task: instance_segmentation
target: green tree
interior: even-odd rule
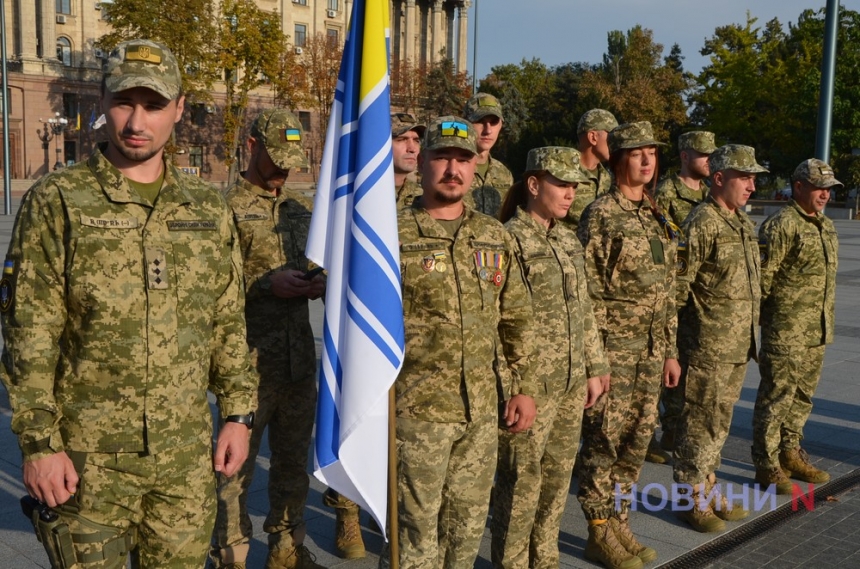
[[[300,58],[301,71],[297,76],[302,90],[305,94],[304,103],[317,115],[317,128],[308,137],[311,144],[313,163],[317,163],[322,154],[325,143],[325,138],[343,54],[343,44],[321,32],[307,38],[302,48],[302,54]]]
[[[425,83],[423,97],[425,104],[424,121],[429,122],[433,116],[450,115],[461,115],[466,103],[471,94],[471,84],[468,76],[465,72],[457,73],[454,69],[454,64],[452,60],[446,57],[443,49],[440,54],[441,58],[430,66]]]

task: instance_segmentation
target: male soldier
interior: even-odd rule
[[[486,520],[497,455],[499,421],[514,433],[530,428],[535,416],[533,396],[537,388],[526,367],[535,347],[530,302],[512,240],[501,223],[464,206],[463,197],[471,184],[477,158],[476,133],[467,120],[444,115],[428,125],[419,161],[424,195],[398,215],[405,326],[405,361],[395,384],[397,425],[400,565],[403,569],[431,567],[471,567],[475,561]],[[493,366],[498,343],[512,382],[500,389]]]
[[[569,223],[576,229],[583,210],[598,197],[608,192],[612,182],[611,174],[603,165],[609,158],[608,133],[619,125],[612,112],[601,109],[592,109],[582,115],[577,125],[578,149],[580,151],[582,168],[589,180],[578,185],[575,199],[565,219]]]
[[[263,528],[269,535],[269,552],[265,568],[318,567],[303,542],[306,533],[303,512],[309,486],[307,460],[314,420],[317,389],[315,343],[309,319],[308,299],[318,298],[324,292],[325,280],[321,274],[309,279],[304,276],[309,267],[304,253],[313,201],[298,192],[283,187],[292,167],[307,167],[300,121],[285,109],[269,109],[261,112],[252,125],[247,144],[250,155],[248,167],[225,194],[234,216],[243,258],[246,301],[247,340],[260,380],[254,430],[251,436],[249,459],[235,478],[219,480],[218,509],[212,556],[216,566],[244,568],[253,531],[247,508],[247,499],[263,434],[267,427],[271,455],[268,482],[269,512]]]
[[[230,212],[221,195],[197,177],[183,174],[164,157],[164,148],[184,110],[179,65],[164,45],[144,39],[120,42],[105,63],[100,97],[108,138],[87,161],[43,177],[28,191],[18,214],[0,286],[4,347],[3,376],[14,412],[12,422],[24,457],[23,478],[29,494],[56,511],[61,528],[46,528],[40,520],[35,524],[54,566],[124,567],[130,550],[135,566],[154,568],[203,566],[215,518],[215,472],[231,477],[247,457],[257,380],[250,366],[246,344],[240,250]],[[206,390],[216,394],[222,422],[213,461],[211,442],[213,425]]]
[[[467,206],[485,214],[496,217],[506,193],[513,183],[513,176],[505,165],[491,157],[490,150],[496,143],[504,122],[501,103],[492,95],[485,93],[476,93],[467,103],[464,112],[465,118],[470,121],[477,134],[476,144],[478,153],[476,169],[470,189],[463,200]]]
[[[411,205],[413,201],[422,194],[421,186],[408,177],[416,171],[421,139],[426,129],[425,125],[419,124],[412,114],[406,113],[391,113],[392,133],[392,143],[393,165],[398,211],[404,207]]]
[[[713,132],[705,131],[692,131],[681,135],[678,140],[681,164],[681,171],[663,179],[655,191],[655,199],[658,206],[673,223],[680,226],[695,206],[703,201],[707,193],[707,187],[703,181],[709,176],[708,157],[716,149]],[[661,421],[663,434],[659,446],[655,438],[650,442],[646,460],[657,463],[667,463],[670,457],[663,451],[673,451],[675,447],[675,428],[683,408],[683,384],[673,389],[663,389],[661,394],[662,410]]]
[[[761,378],[753,416],[753,461],[756,468],[756,481],[762,485],[776,484],[777,493],[790,494],[793,487],[787,476],[812,483],[824,483],[830,479],[829,474],[811,465],[807,454],[800,446],[804,427],[812,408],[812,398],[821,375],[825,345],[833,342],[837,256],[837,234],[833,224],[823,213],[830,196],[830,189],[843,184],[834,178],[833,170],[821,160],[811,158],[801,163],[793,173],[792,202],[765,221],[759,232],[759,239],[762,250],[761,295],[762,348],[759,355]]]
[[[715,473],[720,461],[720,452],[728,435],[734,405],[739,397],[749,359],[756,356],[756,327],[758,323],[760,294],[758,246],[754,234],[754,224],[742,210],[755,188],[755,175],[768,171],[756,162],[753,147],[730,144],[719,148],[709,157],[712,185],[709,195],[687,218],[682,228],[687,241],[685,246],[679,245],[678,306],[683,306],[679,313],[678,341],[682,370],[686,378],[685,401],[677,432],[674,472],[675,482],[692,485],[690,510],[679,512],[679,517],[701,532],[719,531],[725,528],[724,520],[738,520],[747,516],[749,512],[719,496]]]

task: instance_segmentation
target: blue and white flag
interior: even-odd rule
[[[355,0],[328,128],[307,248],[307,257],[328,271],[315,441],[315,477],[369,511],[384,530],[387,504],[388,393],[402,365],[404,353],[403,321],[394,179],[392,161],[388,59],[388,0]]]

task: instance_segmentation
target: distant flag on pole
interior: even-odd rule
[[[355,0],[327,133],[306,256],[328,271],[315,441],[315,476],[330,487],[361,505],[385,528],[387,497],[388,390],[393,384],[402,365],[404,350],[402,303],[391,140],[388,62],[389,0]]]

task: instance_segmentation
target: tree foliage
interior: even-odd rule
[[[343,46],[340,42],[334,41],[325,34],[317,33],[307,38],[302,48],[303,53],[300,57],[300,65],[301,71],[293,80],[297,79],[301,90],[305,95],[302,101],[304,105],[316,112],[317,120],[317,128],[308,137],[311,142],[313,157],[320,157],[325,143],[325,137],[337,82],[338,75],[343,53]]]
[[[443,50],[440,58],[429,67],[423,91],[424,109],[423,121],[428,122],[433,117],[444,115],[461,115],[468,99],[472,94],[469,76],[464,72],[455,72],[453,61],[445,55]]]

